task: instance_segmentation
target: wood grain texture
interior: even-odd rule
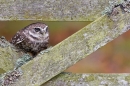
[[[45,1],[39,0],[5,0],[1,0],[0,3],[0,12],[1,12],[0,16],[0,20],[36,20],[53,21],[93,21],[95,20],[102,15],[101,12],[106,8],[104,7],[108,7],[109,3],[109,1],[114,1],[112,2],[119,1],[121,0],[63,0],[44,0]]]

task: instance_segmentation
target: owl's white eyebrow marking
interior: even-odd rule
[[[35,27],[41,29],[43,28],[40,27]]]
[[[46,30],[48,26],[45,26],[44,30]]]

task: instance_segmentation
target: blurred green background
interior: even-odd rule
[[[88,56],[84,59],[80,61],[66,70],[66,71],[70,72],[79,73],[125,73],[130,72],[130,31],[129,31],[124,34],[120,36],[113,41],[109,43],[103,47],[99,49],[95,52]],[[44,24],[45,23],[49,26],[50,38],[49,42],[51,46],[53,46],[57,44],[66,38],[82,28],[92,22],[64,22],[60,21],[54,22],[47,21],[45,22],[44,20]],[[34,22],[42,22],[40,21],[1,21],[0,24],[0,36],[5,36],[8,41],[10,41],[11,37],[19,30],[30,24]]]

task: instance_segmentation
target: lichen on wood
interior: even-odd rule
[[[130,84],[130,75],[126,73],[120,74],[115,74],[117,73],[113,74],[115,73],[110,74],[104,73],[106,74],[102,73],[92,73],[94,74],[90,73],[86,74],[82,73],[84,74],[78,74],[66,73],[62,73],[57,76],[53,78],[46,83],[41,86],[129,86]]]
[[[15,47],[6,40],[5,37],[1,36],[3,37],[0,37],[0,71],[7,72],[10,70],[16,69],[27,62],[32,59],[32,56],[28,54],[26,54],[20,50]]]
[[[18,0],[1,0],[0,3],[0,12],[1,12],[0,16],[0,20],[36,20],[53,21],[93,21],[102,15],[101,12],[104,8],[108,7],[109,3],[109,1],[116,1],[120,2],[120,0],[63,0],[43,0],[45,1],[37,0],[24,0],[26,1]]]
[[[1,37],[0,40],[0,70],[4,70],[6,72],[13,69],[15,65],[16,60],[18,59],[20,54],[16,52],[15,46],[14,48],[4,37]]]

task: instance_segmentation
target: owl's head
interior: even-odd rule
[[[24,32],[25,36],[26,34],[27,36],[30,40],[40,42],[44,41],[48,42],[49,38],[48,26],[46,24],[39,22],[35,23],[33,23],[24,28],[23,34]]]

